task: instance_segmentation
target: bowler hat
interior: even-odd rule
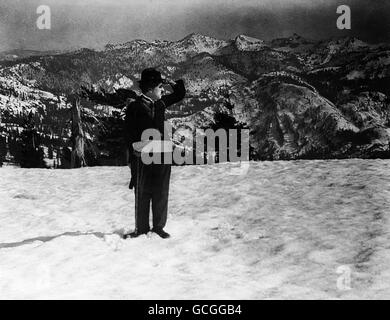
[[[144,69],[141,74],[141,80],[138,82],[141,84],[153,84],[157,85],[161,83],[167,83],[166,79],[162,78],[162,77],[160,72],[153,68],[146,68],[148,69]]]

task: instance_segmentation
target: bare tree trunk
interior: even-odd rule
[[[79,99],[75,99],[72,104],[72,139],[73,147],[72,145],[71,164],[71,168],[82,167],[86,165],[84,153],[85,138],[85,134],[83,129],[81,117],[81,112],[80,101]]]

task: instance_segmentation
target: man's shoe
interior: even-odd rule
[[[133,232],[126,234],[123,235],[123,239],[132,238],[136,238],[140,236],[149,233],[147,232],[143,232],[133,231]]]
[[[159,235],[161,238],[165,239],[170,238],[170,234],[166,232],[162,229],[152,229],[152,233],[153,232]]]

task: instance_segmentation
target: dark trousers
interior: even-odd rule
[[[131,172],[135,174],[134,180],[135,194],[135,219],[136,231],[140,233],[145,233],[150,230],[149,221],[150,204],[152,204],[153,222],[153,229],[162,229],[165,227],[167,219],[168,204],[169,186],[171,171],[171,164],[153,164],[145,165],[140,157],[138,156],[132,160],[132,166],[135,166],[135,170]]]

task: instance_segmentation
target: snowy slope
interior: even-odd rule
[[[355,299],[390,298],[389,246],[390,178],[390,162],[381,160],[352,160],[348,161],[303,161],[250,163],[249,171],[241,170],[234,163],[209,166],[173,167],[170,195],[170,211],[167,229],[174,237],[165,241],[153,235],[131,240],[120,240],[116,232],[133,229],[133,193],[127,189],[129,171],[127,167],[106,167],[69,170],[49,170],[0,168],[0,298],[50,298],[187,299],[241,299],[294,298]],[[351,271],[351,288],[337,286],[341,275],[336,272],[347,269]]]

